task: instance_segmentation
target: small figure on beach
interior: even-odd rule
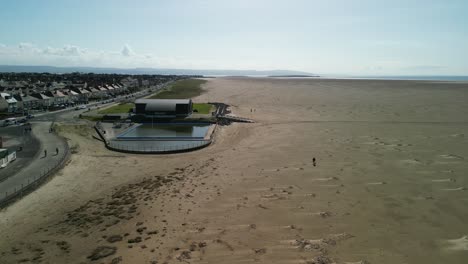
[[[44,157],[47,157],[47,150],[44,150]]]
[[[316,159],[317,158],[313,157],[312,162],[313,162],[313,166],[316,167]]]
[[[56,149],[56,155],[60,154],[59,153],[59,149],[57,147]]]

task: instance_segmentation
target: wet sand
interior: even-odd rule
[[[91,137],[93,131],[87,126],[62,126],[62,132],[76,148],[70,163],[45,186],[0,213],[0,259],[4,263],[150,263],[465,263],[468,259],[467,218],[468,188],[468,83],[401,81],[293,79],[213,78],[205,85],[206,92],[195,101],[218,101],[230,104],[234,114],[256,120],[256,124],[236,124],[217,128],[214,145],[197,152],[163,156],[129,155],[107,151]]]

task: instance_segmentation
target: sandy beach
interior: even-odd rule
[[[105,149],[102,143],[92,138],[92,123],[59,125],[59,132],[68,139],[74,152],[68,165],[44,186],[0,212],[0,263],[308,263],[370,263],[374,264],[397,263],[468,263],[468,209],[468,84],[451,82],[269,78],[210,78],[204,86],[205,93],[193,100],[197,102],[222,102],[230,105],[233,114],[255,120],[253,124],[235,124],[218,127],[213,145],[191,153],[164,155],[141,155],[117,153]]]

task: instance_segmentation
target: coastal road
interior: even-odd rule
[[[54,133],[49,132],[51,122],[36,122],[32,124],[32,132],[39,142],[38,150],[32,158],[26,164],[22,163],[19,163],[22,169],[15,171],[13,175],[0,182],[0,199],[7,195],[12,193],[15,189],[18,190],[22,185],[26,186],[28,183],[41,176],[45,170],[54,167],[57,163],[65,154],[66,144],[67,144],[65,140]],[[17,168],[15,161],[6,168],[13,165],[13,168]],[[57,147],[60,153],[56,154],[56,149]],[[47,155],[44,155],[44,150],[47,150]]]
[[[0,169],[0,182],[20,171],[23,168],[29,163],[30,163],[39,151],[40,144],[36,137],[34,137],[32,133],[24,130],[30,126],[12,126],[8,127],[0,128],[0,134],[3,139],[3,148],[9,149],[10,153],[17,150],[16,160],[8,165],[7,167]],[[19,151],[18,150],[21,145],[22,149],[23,150]]]

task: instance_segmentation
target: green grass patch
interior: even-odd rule
[[[81,115],[81,117],[79,118],[84,119],[95,122],[103,120],[102,119],[102,117],[94,116],[89,116]]]
[[[209,114],[211,112],[213,105],[205,103],[194,103],[193,106],[194,113],[203,114]]]
[[[207,81],[196,79],[187,79],[185,80],[179,80],[174,83],[169,87],[150,97],[150,99],[187,99],[195,97],[203,93],[203,88],[202,90],[201,85]]]
[[[132,103],[123,103],[98,111],[98,114],[117,114],[128,113],[133,107],[134,109],[134,104]]]

